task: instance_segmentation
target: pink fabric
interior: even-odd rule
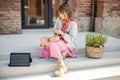
[[[74,52],[70,50],[66,44],[66,42],[65,44],[63,40],[62,40],[55,42],[51,42],[49,43],[49,47],[45,48],[41,51],[40,56],[41,57],[47,58],[52,57],[59,59],[63,59],[62,55],[61,54],[62,51],[67,51],[67,52],[71,58],[76,58],[77,56]]]
[[[68,23],[69,21],[63,21],[62,31],[65,32],[67,31]],[[70,18],[70,21],[74,21],[77,23],[78,31],[79,33],[79,26],[78,28],[79,24],[78,26],[78,20],[75,18]]]
[[[49,58],[50,56],[50,52],[48,47],[45,48],[44,47],[40,53],[40,57]]]

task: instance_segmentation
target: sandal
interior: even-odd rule
[[[56,70],[54,74],[55,77],[59,77],[67,73],[68,71],[67,72],[67,67],[63,67],[62,65],[59,65],[58,68],[57,72]]]
[[[63,64],[59,64],[58,67],[58,69],[63,66]]]

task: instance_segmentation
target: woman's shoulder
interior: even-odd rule
[[[62,24],[60,23],[62,23],[59,17],[56,19],[56,23]]]
[[[79,33],[79,29],[78,20],[75,18],[71,18],[70,21],[70,26],[77,29],[78,27],[78,31]]]
[[[61,21],[59,17],[55,19],[57,20],[55,21]]]
[[[73,17],[74,18],[70,18],[70,22],[73,24],[77,24],[78,26],[78,20],[77,19]]]
[[[71,16],[70,21],[77,21],[77,18],[72,17]]]

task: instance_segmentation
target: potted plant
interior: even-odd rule
[[[104,35],[100,33],[87,33],[86,38],[86,47],[85,45],[86,56],[90,58],[101,58],[103,53],[103,49],[105,44],[107,41],[108,36],[106,35]]]

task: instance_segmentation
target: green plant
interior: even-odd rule
[[[100,46],[104,47],[104,45],[107,41],[108,36],[106,35],[104,35],[100,33],[88,33],[86,36],[86,46],[91,46],[92,47],[99,48]]]

